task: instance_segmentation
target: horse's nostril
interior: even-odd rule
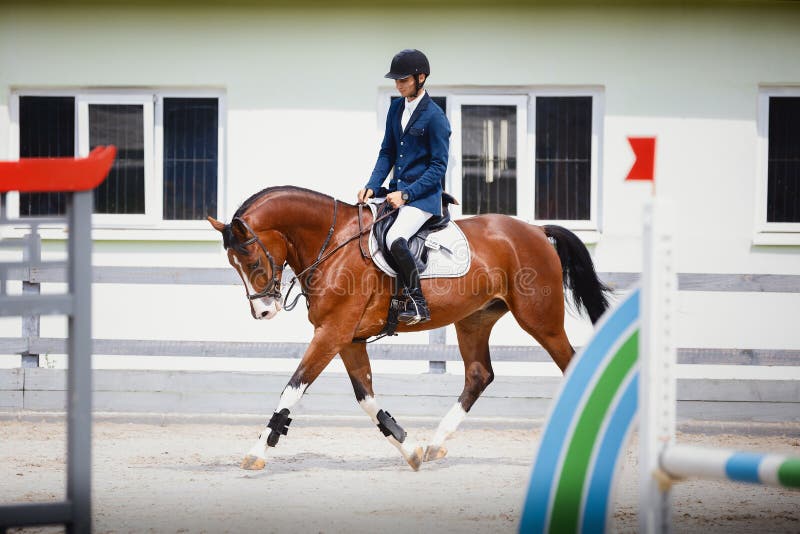
[[[260,313],[262,318],[267,316],[269,312],[268,311],[264,311]]]

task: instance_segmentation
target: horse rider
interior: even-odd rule
[[[445,114],[423,88],[430,73],[429,60],[420,50],[406,48],[392,58],[390,69],[385,78],[394,79],[396,87],[402,98],[396,99],[390,106],[387,116],[385,134],[374,169],[367,184],[358,194],[358,202],[363,203],[377,192],[394,166],[394,172],[389,184],[386,200],[394,208],[399,208],[396,220],[387,231],[386,242],[398,268],[398,275],[412,304],[399,314],[399,320],[410,325],[431,320],[428,306],[421,289],[418,268],[407,243],[430,217],[442,214],[442,194],[449,150],[450,124]]]

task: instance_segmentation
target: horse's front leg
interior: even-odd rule
[[[249,470],[260,470],[265,467],[267,447],[275,447],[280,437],[287,434],[291,419],[289,415],[293,407],[301,398],[308,387],[319,375],[333,358],[340,350],[341,345],[335,337],[322,328],[318,328],[298,367],[282,393],[276,410],[264,429],[259,435],[258,439],[242,461],[241,468]]]
[[[385,437],[401,454],[414,471],[418,470],[423,460],[423,448],[416,441],[407,439],[407,433],[403,429],[389,413],[381,409],[373,393],[371,368],[365,344],[354,343],[343,347],[340,354],[352,383],[357,401]]]

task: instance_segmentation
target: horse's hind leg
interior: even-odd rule
[[[362,408],[377,426],[390,443],[397,448],[408,463],[416,472],[422,464],[423,450],[415,441],[407,439],[406,433],[389,413],[381,409],[376,400],[373,392],[371,367],[365,345],[361,343],[348,345],[339,352],[344,363],[353,386],[356,398]]]
[[[513,295],[509,302],[509,308],[519,325],[539,342],[563,372],[566,368],[575,352],[568,339],[564,327],[564,296],[560,281],[555,281],[551,286],[554,290],[548,295],[542,295],[537,298],[519,293]]]
[[[437,460],[445,456],[447,451],[443,444],[456,430],[478,398],[494,378],[489,351],[489,339],[492,328],[499,318],[508,311],[503,301],[495,301],[487,307],[454,324],[455,325],[459,347],[465,366],[465,384],[458,400],[441,421],[425,452],[425,461]]]

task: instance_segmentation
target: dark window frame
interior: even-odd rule
[[[800,225],[800,95],[776,95],[772,94],[767,96],[766,155],[766,171],[765,175],[766,191],[763,208],[766,225]]]
[[[112,229],[121,227],[159,230],[166,229],[207,229],[206,215],[190,214],[193,218],[171,219],[164,218],[164,205],[167,199],[163,195],[164,178],[163,165],[165,151],[163,146],[163,99],[177,98],[205,100],[212,99],[217,102],[216,124],[208,131],[216,136],[215,171],[216,186],[212,188],[213,199],[204,205],[210,208],[209,214],[217,218],[224,218],[225,156],[227,122],[225,117],[226,109],[226,96],[223,90],[204,89],[135,91],[110,88],[101,90],[15,90],[11,92],[11,124],[18,131],[24,128],[20,107],[25,98],[52,98],[56,97],[73,99],[74,111],[74,151],[72,155],[84,155],[89,152],[88,133],[87,105],[114,103],[127,104],[138,99],[145,103],[145,113],[151,116],[145,127],[149,129],[146,151],[148,155],[146,164],[148,171],[145,213],[127,214],[95,213],[94,227]],[[9,206],[11,215],[26,217],[46,216],[47,212],[30,214],[20,207],[21,194],[12,193]],[[12,157],[24,155],[19,152],[22,148],[18,139],[12,149]]]
[[[462,179],[462,172],[459,165],[461,156],[453,151],[454,139],[462,133],[456,129],[461,118],[456,119],[461,103],[469,104],[474,101],[503,104],[505,98],[526,97],[526,134],[528,138],[522,144],[524,151],[519,160],[517,217],[535,224],[556,223],[578,232],[584,232],[583,239],[593,242],[599,238],[602,228],[603,139],[605,104],[605,92],[601,86],[586,85],[560,88],[528,87],[487,87],[483,88],[435,86],[427,87],[429,94],[447,98],[447,115],[453,127],[451,139],[451,156],[446,179],[446,190],[461,195],[461,187],[455,187],[454,182]],[[589,182],[589,219],[536,219],[535,214],[535,133],[536,123],[535,112],[536,100],[540,97],[591,97],[591,108]],[[396,96],[395,88],[383,87],[379,89],[379,102],[376,128],[383,135],[386,116],[392,98]],[[462,212],[461,206],[450,206],[453,217],[471,216]]]
[[[534,182],[534,216],[536,220],[587,221],[591,219],[592,127],[593,98],[588,96],[538,96],[533,107],[535,113]]]

